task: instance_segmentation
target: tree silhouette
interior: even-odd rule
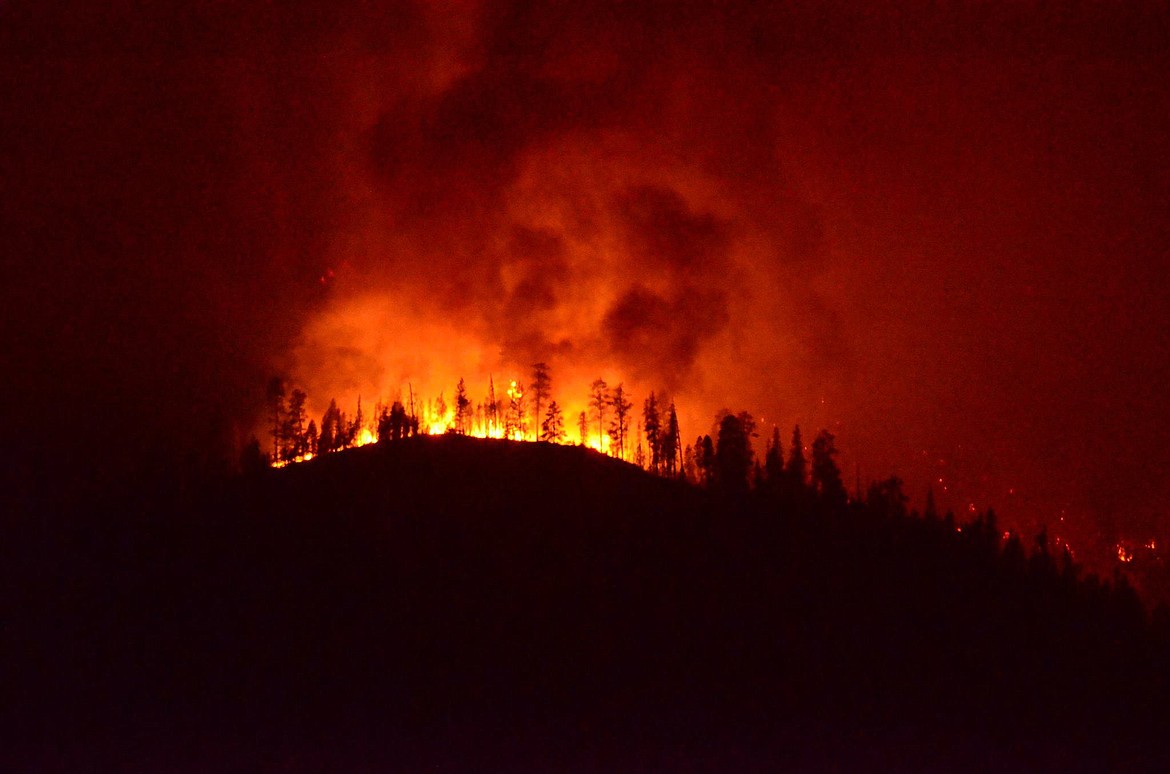
[[[565,436],[563,417],[562,412],[555,400],[549,403],[546,415],[541,424],[541,440],[553,443],[561,443]]]
[[[728,414],[720,420],[715,455],[715,480],[719,487],[727,493],[740,494],[746,491],[748,486],[748,474],[751,468],[751,453],[749,437],[743,420],[740,416]]]
[[[798,492],[806,485],[806,473],[807,463],[804,454],[802,439],[799,425],[795,425],[793,432],[789,456],[785,470],[794,493]]]
[[[525,415],[526,411],[526,397],[523,386],[515,381],[512,381],[507,392],[509,402],[506,417],[505,437],[523,440],[526,429]]]
[[[676,409],[673,400],[670,405],[666,431],[661,440],[661,452],[666,464],[666,473],[673,477],[677,472],[681,438]]]
[[[908,498],[903,491],[903,481],[895,475],[890,478],[870,484],[866,497],[866,507],[876,514],[891,518],[898,518],[907,516],[907,508]],[[814,442],[814,456],[817,447]]]
[[[608,386],[604,380],[599,378],[592,383],[590,395],[589,405],[592,410],[598,426],[598,445],[601,449],[601,440],[604,434],[604,421],[606,410],[609,404],[609,395]]]
[[[305,443],[305,449],[308,454],[315,456],[318,454],[319,439],[316,424],[314,420],[310,419],[306,430]]]
[[[578,428],[581,445],[587,445],[588,423],[588,418],[585,411],[581,411],[578,418]]]
[[[272,377],[267,386],[267,398],[272,418],[273,460],[281,459],[281,435],[284,412],[285,386],[284,381],[278,377]]]
[[[399,440],[411,434],[413,425],[412,420],[408,415],[406,409],[401,400],[395,400],[387,413],[379,419],[378,434],[379,441]]]
[[[764,470],[765,480],[773,491],[779,491],[784,475],[784,463],[779,428],[774,424],[772,434],[766,450]]]
[[[710,486],[714,481],[716,468],[716,455],[715,448],[710,435],[703,435],[696,440],[695,450],[696,464],[703,484]]]
[[[284,442],[283,455],[286,462],[303,456],[306,450],[305,445],[305,421],[306,417],[305,404],[307,397],[306,393],[299,389],[294,389],[289,397],[287,411],[282,428],[282,434]]]
[[[936,505],[932,486],[928,486],[923,516],[926,520],[937,520],[939,516]]]
[[[341,416],[335,401],[332,399],[322,419],[318,444],[319,453],[328,453],[339,449],[341,445]]]
[[[533,372],[530,392],[533,401],[534,435],[540,428],[542,417],[542,408],[546,405],[550,395],[551,381],[548,366],[541,361],[533,365]]]
[[[623,461],[626,457],[626,440],[630,430],[630,410],[635,406],[626,399],[626,389],[620,384],[613,389],[609,404],[613,409],[613,420],[609,426],[609,436],[617,447],[617,457]]]
[[[812,478],[815,491],[825,503],[833,507],[843,506],[848,500],[839,469],[834,459],[836,452],[834,435],[827,430],[822,430],[815,439],[812,448]]]
[[[651,472],[659,473],[662,461],[662,444],[661,421],[656,397],[653,390],[644,402],[643,411],[643,429],[649,451],[649,467]]]
[[[488,434],[494,436],[497,434],[499,421],[497,399],[495,394],[493,377],[489,373],[489,388],[486,405],[486,417]]]
[[[455,431],[460,434],[467,434],[471,406],[471,402],[468,398],[464,379],[461,377],[458,382],[455,394]]]
[[[361,432],[364,422],[364,417],[362,408],[361,395],[358,396],[356,415],[353,422],[351,431],[347,433],[350,443],[352,444],[360,440]]]

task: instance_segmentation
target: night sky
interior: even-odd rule
[[[847,480],[899,474],[919,504],[931,480],[940,503],[962,512],[994,505],[1008,524],[1033,533],[1043,522],[1083,551],[1166,535],[1170,431],[1167,272],[1170,265],[1170,14],[1163,4],[1125,3],[344,3],[48,2],[0,1],[0,307],[5,460],[17,483],[64,466],[100,480],[174,464],[202,467],[233,456],[262,418],[265,379],[278,373],[307,388],[317,416],[328,402],[388,397],[406,381],[431,395],[465,375],[477,398],[488,377],[525,377],[536,359],[553,366],[554,392],[571,404],[595,376],[677,398],[687,438],[709,431],[717,409],[748,410],[770,427],[834,430]]]

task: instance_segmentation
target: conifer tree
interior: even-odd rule
[[[716,458],[714,445],[709,434],[698,437],[695,448],[696,465],[704,485],[711,485],[714,479]]]
[[[322,419],[318,444],[319,453],[327,453],[335,451],[340,447],[339,429],[340,413],[333,398],[330,403]]]
[[[784,463],[779,428],[774,425],[772,434],[766,450],[764,470],[764,477],[773,491],[778,487],[783,477]]]
[[[834,507],[846,505],[847,495],[839,469],[834,459],[836,452],[834,435],[826,430],[822,430],[815,439],[812,448],[812,476],[814,488],[823,501]]]
[[[533,374],[530,392],[533,403],[534,435],[539,432],[542,419],[542,408],[546,405],[550,395],[551,380],[548,366],[541,361],[533,365]]]
[[[608,386],[604,380],[599,378],[592,383],[589,404],[592,410],[598,426],[598,439],[599,449],[601,446],[601,440],[605,432],[604,421],[606,410],[609,404],[609,395]]]
[[[715,466],[716,482],[723,491],[730,493],[741,493],[747,490],[748,476],[752,464],[749,437],[743,421],[738,415],[727,414],[720,420],[715,456]]]
[[[461,377],[458,382],[455,394],[455,415],[454,419],[456,432],[460,434],[467,434],[468,431],[469,417],[471,406],[471,402],[468,398],[464,379]]]
[[[310,419],[306,432],[306,441],[305,445],[307,453],[311,455],[316,456],[318,452],[318,431],[314,420]]]
[[[618,458],[624,460],[629,427],[629,413],[633,403],[626,399],[627,394],[623,385],[619,383],[612,391],[610,404],[613,409],[614,417],[610,429],[610,437],[615,443]]]
[[[495,394],[493,377],[489,374],[489,390],[485,407],[487,416],[488,432],[488,436],[496,436],[498,429],[498,424],[499,420],[497,399]]]
[[[659,473],[662,465],[662,443],[661,422],[656,397],[653,390],[644,402],[643,411],[643,428],[649,453],[649,469],[655,473]]]
[[[555,400],[549,402],[547,412],[541,424],[541,440],[552,443],[562,443],[565,435],[562,412]]]
[[[673,477],[678,466],[681,438],[676,409],[673,400],[670,405],[666,431],[662,439],[662,454],[666,462],[667,474]]]
[[[807,465],[803,447],[799,425],[795,425],[793,432],[792,440],[785,472],[794,491],[799,491],[806,483],[806,469]]]
[[[523,385],[513,380],[507,393],[509,402],[506,417],[505,437],[523,440],[526,433],[526,424],[525,420],[526,408],[526,397]]]
[[[287,460],[291,460],[302,456],[305,452],[305,404],[307,397],[306,393],[299,389],[294,389],[289,397],[288,407],[283,428],[283,433],[285,444],[284,453]]]
[[[269,382],[267,388],[267,398],[272,416],[273,459],[278,460],[282,458],[280,440],[285,408],[284,404],[285,394],[285,385],[282,379],[274,376]]]

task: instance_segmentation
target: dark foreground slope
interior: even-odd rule
[[[952,528],[869,513],[782,512],[764,500],[724,501],[579,449],[447,437],[363,448],[191,494],[140,493],[103,506],[83,519],[46,516],[20,525],[5,544],[5,755],[19,768],[176,770],[531,769],[804,769],[820,765],[907,770],[1159,768],[1166,717],[1165,653],[1125,597],[955,538]]]

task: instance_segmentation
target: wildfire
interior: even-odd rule
[[[358,400],[356,413],[351,418],[332,402],[318,425],[310,417],[306,393],[297,389],[286,399],[281,391],[271,407],[276,416],[271,466],[277,468],[308,461],[327,452],[370,445],[382,439],[416,435],[458,434],[476,438],[581,445],[605,454],[617,454],[618,446],[611,436],[615,431],[608,409],[599,418],[596,404],[570,403],[566,412],[549,392],[547,381],[528,389],[517,379],[510,379],[503,393],[498,395],[491,377],[486,395],[480,400],[471,400],[462,378],[450,401],[441,393],[434,399],[422,399],[411,384],[388,405],[379,401],[371,411]],[[638,425],[636,441],[631,439],[632,429],[628,415],[621,427],[626,439],[624,459],[635,461],[636,450],[643,447],[642,425]],[[682,446],[676,442],[677,464],[681,467]],[[662,411],[672,410],[674,404],[665,404]]]

